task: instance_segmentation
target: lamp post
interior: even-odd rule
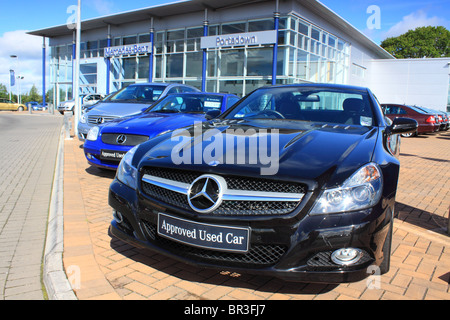
[[[81,0],[78,0],[77,14],[76,33],[76,55],[75,78],[75,82],[74,95],[75,103],[74,110],[75,120],[74,125],[75,137],[78,137],[78,123],[80,116],[81,105],[80,102],[80,53],[81,31]]]
[[[25,79],[24,78],[24,77],[19,75],[18,77],[17,75],[18,83],[18,103],[21,104],[21,80]]]

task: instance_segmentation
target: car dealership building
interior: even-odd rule
[[[140,82],[176,82],[189,84],[205,91],[231,93],[242,96],[261,86],[277,84],[303,83],[308,82],[359,85],[371,88],[381,102],[414,104],[442,110],[450,107],[449,58],[397,60],[391,55],[338,15],[316,0],[257,0],[253,1],[231,0],[191,0],[156,6],[83,21],[81,25],[80,82],[83,93],[109,94],[129,84]],[[43,59],[50,59],[50,80],[46,89],[53,88],[53,105],[72,97],[75,49],[75,30],[65,25],[29,32],[31,34],[49,39],[50,53],[44,48]]]

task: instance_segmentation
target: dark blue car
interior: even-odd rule
[[[136,116],[125,118],[94,127],[89,131],[84,146],[84,151],[89,164],[102,168],[114,170],[118,167],[120,161],[127,152],[134,146],[142,143],[160,134],[172,131],[176,129],[192,125],[198,122],[202,122],[206,120],[206,116],[211,117],[217,116],[236,103],[240,98],[232,94],[211,93],[193,92],[187,93],[171,94],[161,99],[144,112]]]

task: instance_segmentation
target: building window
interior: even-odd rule
[[[150,34],[148,33],[146,34],[139,35],[138,40],[139,38],[138,43],[146,43],[150,42]]]
[[[365,68],[361,66],[356,64],[352,64],[352,75],[362,79],[366,76],[365,75],[366,68]]]
[[[248,32],[263,31],[269,30],[273,30],[274,28],[274,23],[273,19],[263,19],[265,20],[249,21],[248,24]]]
[[[167,32],[167,38],[166,43],[167,49],[167,53],[179,53],[184,51],[184,28],[183,30],[179,30],[171,31]]]
[[[221,34],[223,35],[228,34],[241,33],[245,33],[246,31],[246,23],[242,22],[243,23],[235,23],[223,24],[222,26],[222,30]]]
[[[88,64],[81,64],[80,67],[80,84],[82,92],[83,93],[96,93],[97,91],[97,63],[90,63]]]
[[[181,52],[180,54],[171,54],[166,56],[166,77],[169,78],[179,78],[183,77],[184,56]]]
[[[149,56],[142,56],[138,57],[138,74],[137,78],[140,79],[148,79],[149,77]]]
[[[123,45],[129,45],[136,44],[137,42],[137,37],[135,36],[126,36],[128,37],[123,37]]]
[[[306,24],[302,22],[299,22],[298,27],[298,32],[306,36],[309,36],[309,25]]]
[[[186,53],[186,77],[194,77],[201,78],[202,76],[202,66],[203,56],[202,52],[189,52],[191,53]]]
[[[135,79],[136,77],[137,64],[136,57],[132,57],[130,58],[123,58],[122,61],[122,69],[123,79]]]
[[[231,76],[240,76],[240,77],[244,76],[245,53],[244,49],[233,49],[231,50],[221,50],[220,67],[220,76],[224,77]]]
[[[108,45],[108,41],[107,39],[103,39],[99,41],[99,55],[100,57],[104,57],[104,47],[105,49]]]
[[[270,76],[272,73],[272,65],[273,49],[268,47],[264,48],[252,48],[247,51],[247,76]]]

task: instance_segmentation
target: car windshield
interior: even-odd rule
[[[108,99],[108,101],[117,102],[129,102],[148,103],[152,103],[158,100],[161,94],[162,94],[166,87],[161,85],[133,85],[125,88],[119,91]]]
[[[374,122],[373,114],[369,97],[367,91],[344,89],[326,88],[310,86],[306,87],[300,86],[288,86],[284,87],[261,88],[255,91],[248,96],[234,108],[224,116],[227,119],[273,119],[305,121],[345,124],[351,125],[372,126]]]
[[[160,101],[152,107],[146,110],[146,112],[176,113],[205,113],[212,110],[217,110],[221,108],[222,102],[223,97],[221,96],[210,94],[171,94]]]

